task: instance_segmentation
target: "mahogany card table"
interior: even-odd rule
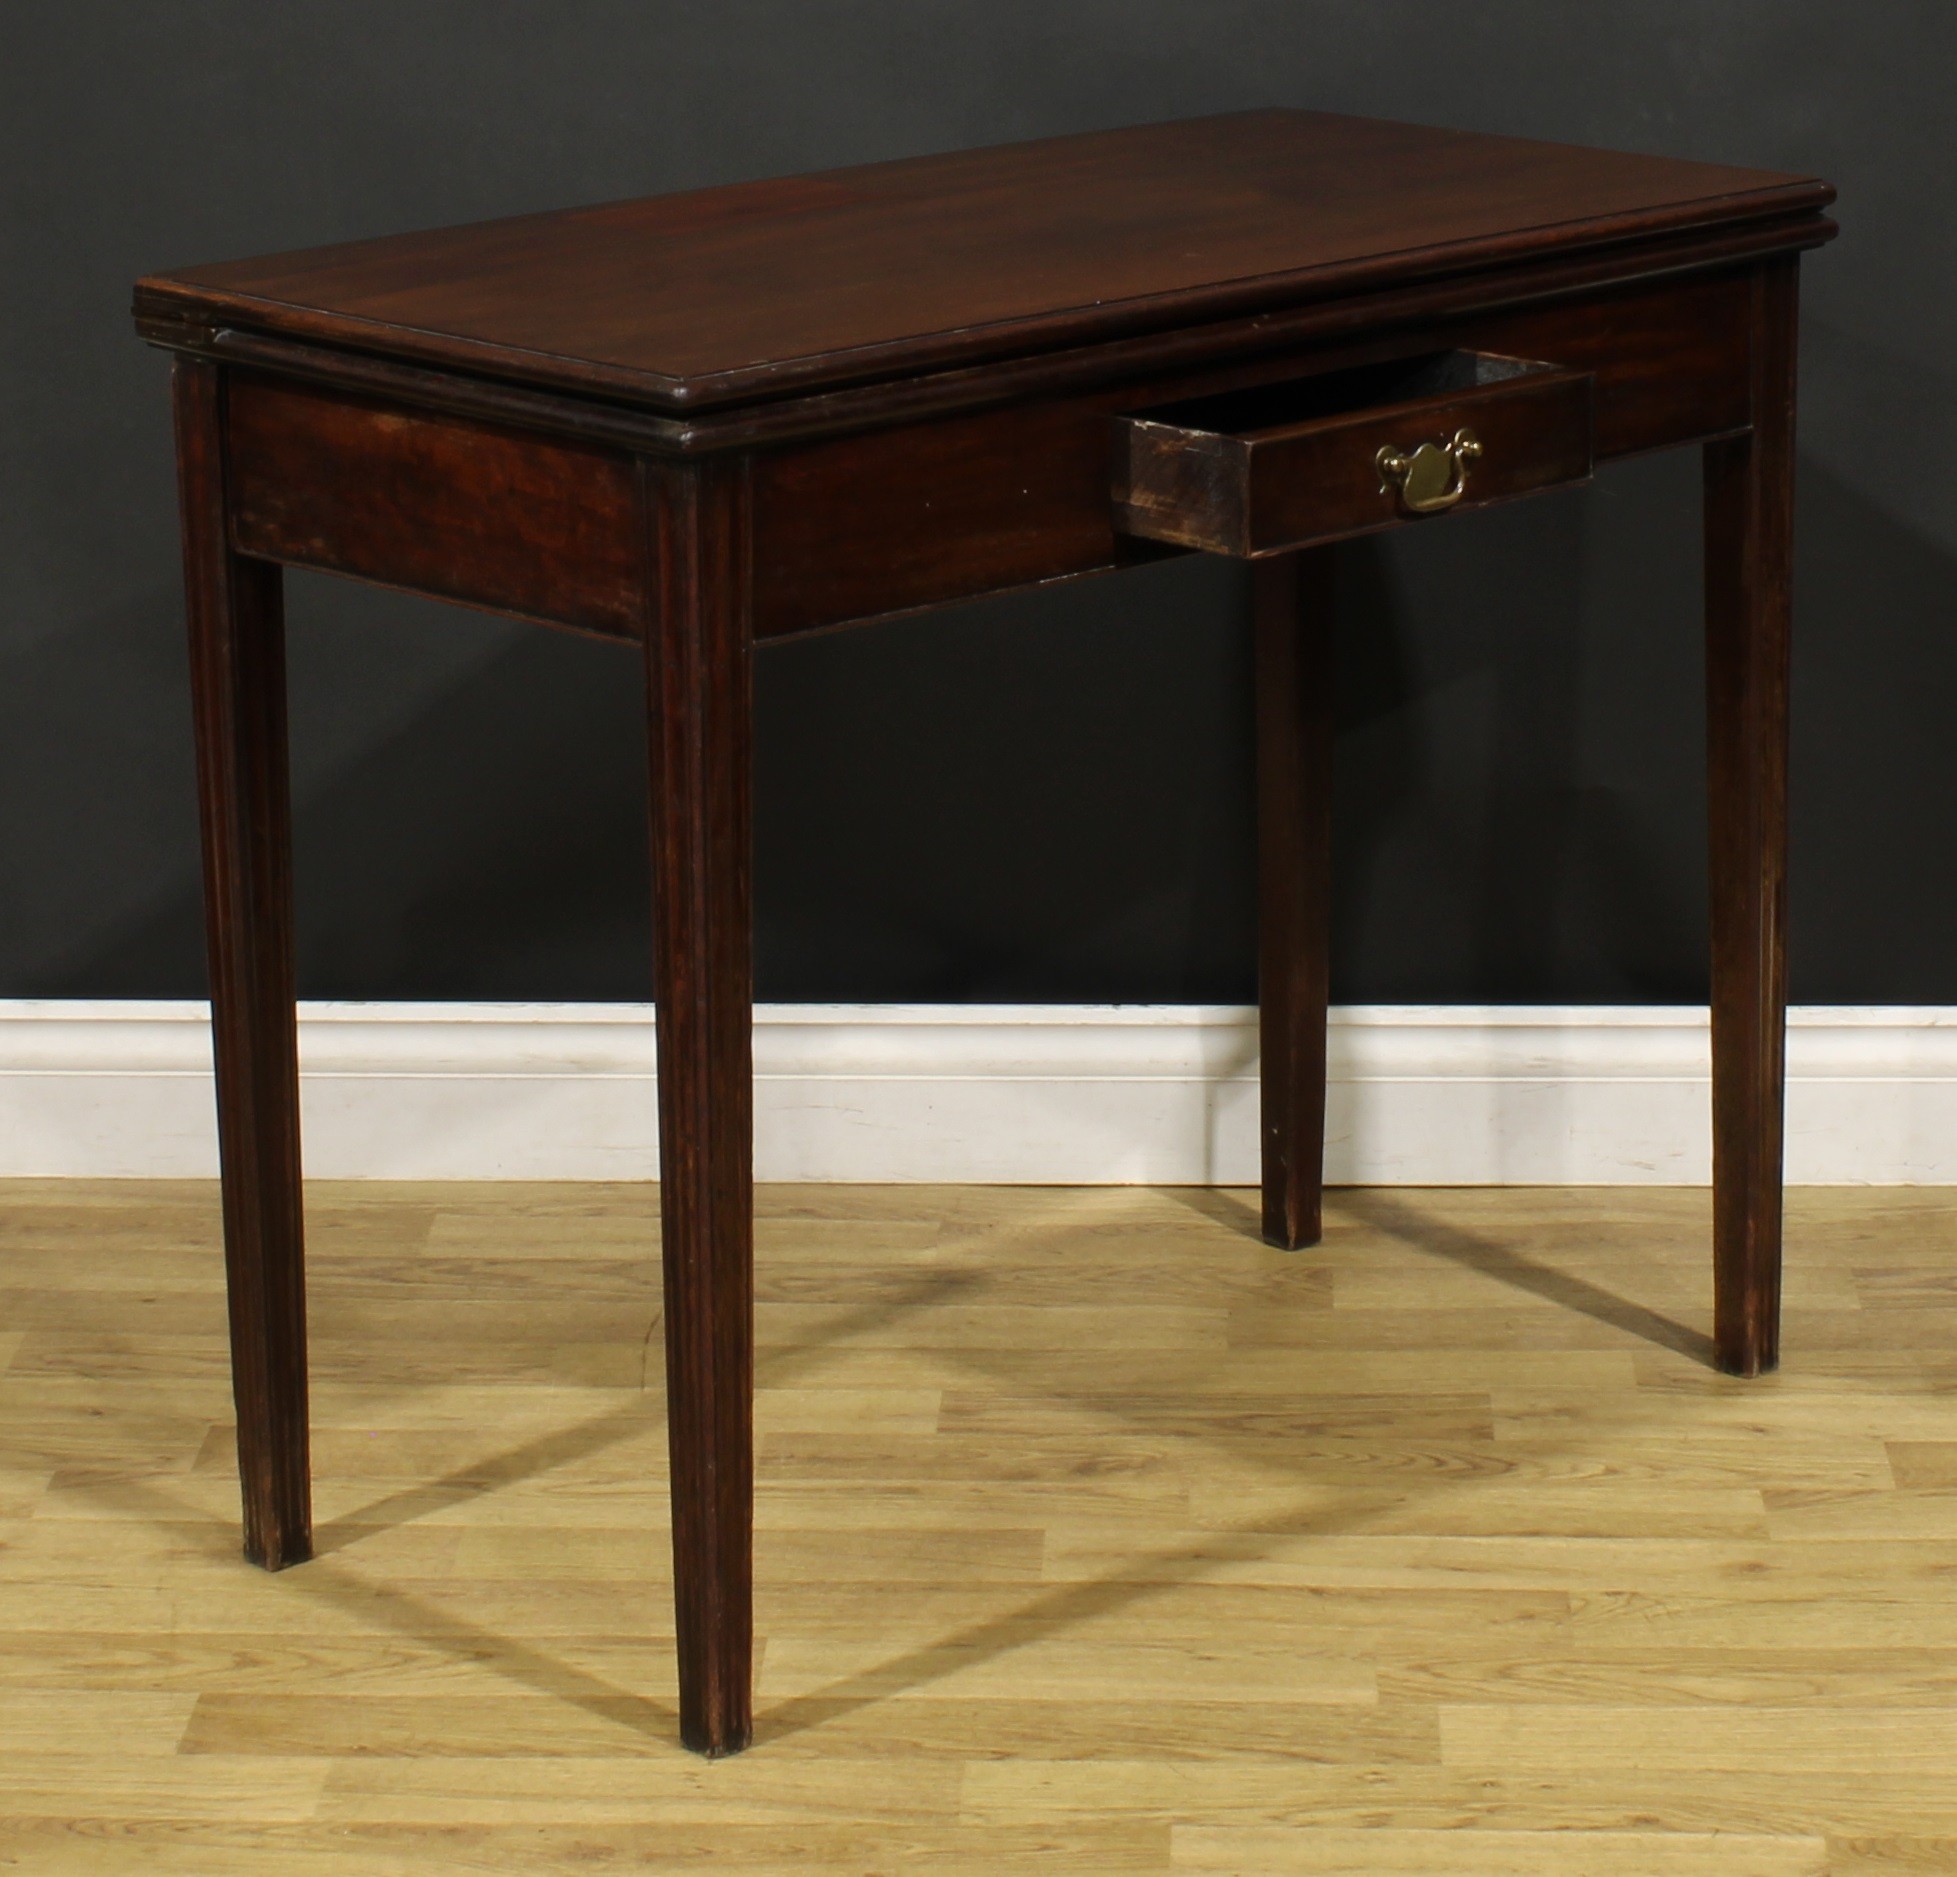
[[[1774,1366],[1779,1312],[1788,656],[1798,256],[1834,234],[1819,179],[1273,109],[1033,142],[401,235],[153,276],[135,289],[138,330],[171,351],[205,874],[231,1340],[247,1557],[276,1570],[311,1555],[310,1492],[281,568],[306,566],[643,647],[650,749],[662,1237],[681,1736],[709,1755],[741,1749],[751,1732],[751,674],[756,648],[781,638],[1198,550],[1251,562],[1257,694],[1264,1236],[1291,1248],[1319,1235],[1324,1100],[1330,752],[1329,543],[1584,481],[1596,463],[1690,442],[1704,449],[1716,1360],[1740,1375]]]

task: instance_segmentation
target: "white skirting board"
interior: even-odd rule
[[[768,1181],[1246,1184],[1256,1179],[1257,1042],[1253,1010],[1202,1006],[770,1005],[755,1012],[757,1176]],[[1709,1174],[1708,1023],[1702,1007],[1370,1006],[1335,1010],[1331,1035],[1327,1179],[1348,1184],[1705,1183]],[[306,1171],[337,1178],[644,1179],[657,1174],[653,1022],[644,1006],[321,1003],[300,1006]],[[210,1176],[216,1164],[207,1008],[199,1002],[0,1001],[0,1176]],[[1957,1008],[1805,1007],[1790,1016],[1787,1176],[1793,1183],[1957,1184]]]

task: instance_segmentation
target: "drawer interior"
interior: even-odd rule
[[[1209,395],[1128,414],[1131,418],[1201,433],[1251,438],[1334,417],[1381,411],[1556,372],[1558,368],[1541,362],[1462,350],[1448,350]]]

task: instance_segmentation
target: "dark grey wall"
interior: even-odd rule
[[[198,994],[203,982],[163,361],[130,336],[127,288],[141,270],[498,214],[1033,135],[1279,101],[1823,173],[1841,184],[1843,239],[1807,264],[1798,628],[1794,994],[1805,1001],[1957,1001],[1951,730],[1957,719],[1957,248],[1949,229],[1957,10],[1937,0],[1623,0],[1606,10],[1553,0],[959,0],[719,0],[709,7],[636,0],[9,0],[0,43],[0,995]],[[1252,992],[1246,667],[1235,573],[1197,561],[766,651],[760,678],[760,989],[763,997],[1236,999]],[[1614,468],[1592,490],[1352,553],[1344,624],[1337,995],[1344,999],[1689,999],[1702,994],[1696,459],[1688,453]],[[649,991],[638,682],[626,652],[313,579],[291,579],[303,986],[308,995],[638,998]]]

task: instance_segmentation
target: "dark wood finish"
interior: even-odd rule
[[[635,543],[637,472],[626,454],[541,440],[518,432],[332,395],[257,374],[238,373],[230,381],[228,433],[232,538],[240,552],[407,588],[486,609],[617,638],[636,639],[642,630],[643,559]]]
[[[845,437],[764,457],[755,466],[756,526],[767,547],[756,566],[756,630],[759,637],[777,637],[1091,572],[1150,557],[1157,549],[1117,534],[1108,500],[1109,421],[1098,405],[1068,401],[1017,406]]]
[[[1112,413],[1453,345],[1526,356],[1552,355],[1595,379],[1595,454],[1601,459],[1727,433],[1747,424],[1746,369],[1749,294],[1745,275],[1729,271],[1611,289],[1582,299],[1440,325],[1424,323],[1328,351],[1287,350],[1081,393],[856,433],[768,453],[755,464],[756,525],[769,548],[756,567],[756,633],[764,638],[811,630],[1068,576],[1106,571],[1166,551],[1119,533],[1108,504],[1107,429]],[[565,436],[580,421],[608,444],[647,443],[662,419],[451,378],[446,398],[428,389],[432,373],[253,340],[247,354],[262,367],[276,361],[323,385],[341,373],[363,399],[393,394],[395,411],[491,412]],[[415,585],[405,566],[368,573],[385,584]]]
[[[225,385],[221,374],[206,362],[179,360],[174,375],[181,516],[201,818],[232,1365],[246,1557],[274,1571],[312,1556],[307,1375],[281,569],[234,553],[226,539]]]
[[[1023,356],[674,415],[583,395],[448,371],[318,342],[290,339],[229,324],[217,310],[171,301],[164,312],[139,288],[136,329],[158,345],[424,408],[557,434],[683,455],[836,435],[1211,366],[1225,359],[1248,359],[1254,376],[1271,376],[1256,362],[1284,347],[1377,349],[1376,335],[1462,318],[1548,307],[1568,316],[1574,302],[1607,299],[1616,286],[1666,283],[1650,303],[1659,313],[1676,314],[1671,297],[1756,257],[1815,248],[1834,237],[1835,224],[1811,209],[1622,243],[1491,272],[1447,276],[1211,322],[1083,343]],[[1665,429],[1665,407],[1690,409],[1729,381],[1707,372],[1703,353],[1696,374],[1687,359],[1646,359],[1643,383],[1620,379],[1623,416],[1655,438],[1625,449],[1684,439],[1682,431]],[[1543,348],[1514,338],[1470,332],[1433,340],[1534,355]],[[1662,408],[1650,414],[1646,394],[1657,394]],[[1158,403],[1168,392],[1128,400]],[[1400,341],[1387,351],[1421,349]],[[1564,363],[1590,362],[1561,353]]]
[[[735,458],[698,465],[648,465],[644,471],[645,529],[658,602],[647,633],[665,1319],[681,1727],[686,1744],[711,1756],[739,1751],[750,1736],[753,1323],[751,1117],[751,760],[750,505],[746,465]]]
[[[1711,918],[1715,1347],[1720,1367],[1747,1376],[1778,1365],[1784,1081],[1789,668],[1793,527],[1797,272],[1790,260],[1759,269],[1753,281],[1752,428],[1746,435],[1707,446],[1705,537]]]
[[[1725,272],[1625,287],[1554,305],[1388,330],[1386,336],[1310,351],[1291,349],[1080,393],[832,438],[770,453],[756,465],[757,528],[768,549],[757,565],[756,632],[766,639],[1053,579],[1106,571],[1170,549],[1123,534],[1108,501],[1109,427],[1115,417],[1171,402],[1454,347],[1554,360],[1593,378],[1593,454],[1600,460],[1731,433],[1749,422],[1746,370],[1750,291],[1744,273]]]
[[[1326,1088],[1334,710],[1333,635],[1333,552],[1322,548],[1254,562],[1251,572],[1256,677],[1262,1230],[1267,1243],[1290,1250],[1318,1243],[1320,1237]]]
[[[158,316],[197,317],[678,410],[1030,353],[1449,275],[1823,207],[1832,192],[1810,178],[1308,112],[1264,110],[1011,145],[530,216],[178,272],[142,283],[141,308]]]
[[[1707,573],[1712,821],[1717,1340],[1722,1365],[1754,1373],[1775,1359],[1784,911],[1785,711],[1795,258],[1833,235],[1820,181],[1292,112],[1264,112],[980,151],[350,245],[150,279],[137,287],[138,330],[175,352],[247,1552],[274,1567],[307,1555],[305,1367],[278,562],[312,566],[616,638],[644,638],[651,744],[666,1323],[682,1737],[701,1752],[734,1752],[750,1737],[752,1429],[750,734],[753,643],[1187,551],[1120,531],[1110,460],[1122,418],[1345,372],[1387,378],[1441,352],[1488,352],[1556,367],[1536,391],[1587,385],[1596,460],[1690,442],[1707,446]],[[1266,1234],[1282,1245],[1317,1236],[1323,1131],[1331,684],[1326,550],[1256,561]],[[1255,552],[1317,536],[1351,485],[1292,477],[1298,512],[1261,534],[1254,477],[1241,529],[1185,538]],[[1551,402],[1479,479],[1511,459],[1547,483],[1581,473],[1569,405]]]
[[[1410,510],[1376,465],[1381,449],[1409,452],[1423,442],[1444,444],[1462,428],[1472,429],[1482,452],[1468,467],[1456,512],[1468,512],[1539,490],[1588,480],[1592,466],[1590,376],[1489,354],[1454,351],[1414,361],[1394,361],[1221,395],[1115,419],[1111,495],[1120,528],[1147,538],[1234,557],[1256,558],[1405,525],[1423,517]]]

